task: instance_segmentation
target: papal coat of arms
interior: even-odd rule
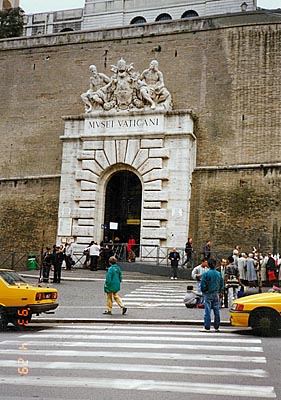
[[[118,62],[116,66],[112,66],[111,70],[113,74],[110,79],[107,75],[98,72],[95,65],[91,65],[89,68],[92,74],[90,81],[90,86],[89,90],[81,95],[81,97],[85,105],[85,113],[92,113],[98,110],[103,110],[108,111],[113,109],[120,110],[128,110],[148,108],[154,109],[159,108],[167,110],[171,109],[171,96],[169,92],[165,87],[162,73],[158,68],[158,60],[152,60],[148,68],[141,73],[134,71],[133,63],[128,65],[122,57]]]

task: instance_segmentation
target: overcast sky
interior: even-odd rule
[[[85,0],[20,0],[20,7],[24,10],[26,14],[41,12],[61,10],[66,9],[77,8],[81,8],[85,5]],[[258,0],[258,6],[263,8],[272,9],[277,8],[281,8],[281,0]],[[241,0],[241,4],[242,2],[245,0]]]

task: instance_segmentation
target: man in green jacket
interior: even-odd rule
[[[122,273],[121,269],[117,263],[117,259],[113,256],[109,258],[109,262],[110,266],[106,274],[106,278],[104,286],[104,291],[107,295],[107,310],[103,314],[112,315],[113,298],[122,310],[123,316],[127,312],[127,308],[124,306],[122,301],[118,294],[120,290],[120,284],[122,281]]]

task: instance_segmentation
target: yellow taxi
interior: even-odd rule
[[[57,299],[58,297],[58,291],[54,288],[35,286],[29,284],[13,270],[4,269],[0,269],[0,328],[5,328],[10,322],[16,326],[26,326],[31,320],[33,314],[39,315],[41,313],[46,313],[50,312],[58,307]]]
[[[277,287],[270,292],[262,293],[243,297],[234,301],[230,309],[230,322],[232,326],[243,327],[251,327],[259,334],[267,336],[276,335],[281,328],[281,290]]]

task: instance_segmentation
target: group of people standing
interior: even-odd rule
[[[231,307],[234,300],[240,295],[244,295],[246,287],[250,294],[259,292],[259,287],[262,283],[272,285],[277,284],[280,280],[280,263],[269,253],[263,257],[258,254],[254,248],[252,252],[240,252],[240,246],[235,246],[231,255],[227,258],[222,258],[219,263],[212,257],[211,248],[211,241],[207,240],[203,249],[203,256],[199,265],[195,266],[192,270],[191,275],[196,282],[196,290],[191,286],[187,287],[187,293],[184,300],[187,307],[200,306],[205,309],[204,322],[204,327],[201,331],[210,332],[211,318],[211,311],[213,308],[214,316],[214,325],[215,331],[219,331],[220,319],[220,307]],[[186,260],[182,263],[182,267],[188,263],[193,266],[194,261],[193,257],[194,253],[192,238],[188,238],[185,248]],[[180,256],[174,247],[168,257],[171,261],[172,275],[171,279],[176,279],[176,269],[180,261]]]
[[[254,253],[249,253],[243,252],[239,254],[238,250],[234,248],[233,254],[227,258],[222,258],[218,266],[214,258],[202,258],[201,263],[192,269],[191,275],[194,280],[196,280],[196,290],[199,294],[201,291],[201,280],[203,273],[208,271],[213,263],[215,268],[221,275],[225,285],[221,302],[222,307],[231,307],[233,300],[238,297],[238,290],[244,291],[244,287],[251,288],[257,288],[260,284],[258,277],[261,267],[261,266],[257,259],[255,258]],[[271,284],[276,284],[276,263],[271,254],[263,259],[266,271],[274,270],[274,280]],[[265,279],[264,284],[270,283]]]
[[[258,281],[266,286],[271,286],[278,283],[281,279],[281,261],[279,257],[275,257],[270,253],[262,255],[258,253],[254,246],[249,253],[240,251],[240,246],[236,245],[233,250],[231,255],[234,259],[234,263],[238,268],[241,281],[244,285],[257,286]],[[193,242],[192,237],[189,237],[185,245],[185,258],[181,264],[180,263],[181,258],[179,253],[176,248],[173,248],[171,252],[169,253],[168,258],[171,262],[171,279],[177,279],[177,270],[180,265],[184,267],[187,265],[193,269],[195,260],[196,252],[193,247]],[[202,259],[209,261],[214,259],[211,249],[211,241],[207,240],[202,250],[203,255]],[[226,263],[231,263],[233,262],[227,259],[223,259],[224,261],[220,260],[219,267]]]
[[[50,247],[46,247],[45,251],[42,255],[42,282],[49,282],[50,278],[50,272],[52,269],[54,274],[53,277],[53,283],[60,283],[61,279],[61,273],[63,261],[65,260],[66,270],[70,270],[75,263],[73,259],[73,248],[71,242],[67,242],[65,246],[61,245],[54,245],[52,251]]]
[[[214,328],[216,332],[219,332],[220,320],[220,307],[231,307],[233,301],[238,295],[238,288],[244,287],[245,285],[256,286],[257,282],[256,273],[252,257],[252,253],[248,255],[244,254],[239,256],[235,252],[226,259],[221,259],[219,267],[216,265],[216,261],[209,257],[209,259],[205,258],[202,259],[200,264],[192,270],[192,278],[196,280],[196,290],[193,294],[197,297],[199,305],[205,308],[204,321],[204,327],[201,331],[206,332],[210,332],[211,320],[211,309],[214,313]],[[241,278],[239,270],[242,266],[247,280]]]
[[[84,249],[83,253],[86,257],[85,263],[91,271],[97,271],[99,266],[100,269],[107,270],[110,266],[109,260],[111,256],[115,256],[117,260],[123,258],[122,252],[124,249],[119,237],[114,238],[114,241],[110,240],[106,237],[99,245],[95,240],[91,241],[89,245]],[[128,262],[135,262],[136,255],[135,253],[136,241],[131,234],[126,245],[126,258]]]
[[[86,260],[89,260],[89,269],[92,271],[97,271],[98,267],[98,260],[100,255],[101,247],[97,242],[93,240],[93,241],[90,242],[89,246],[88,246],[84,249],[83,254],[86,255]],[[109,255],[108,260],[110,256],[111,255]]]

